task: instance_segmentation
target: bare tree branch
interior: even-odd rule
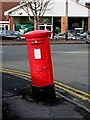
[[[45,15],[46,10],[51,10],[49,8],[47,9],[48,6],[51,5],[51,0],[21,0],[20,2],[20,6],[28,15],[30,21],[31,17],[30,19],[31,13],[32,13],[36,22],[39,22],[40,17],[43,17],[44,13]]]

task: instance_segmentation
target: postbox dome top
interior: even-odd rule
[[[43,37],[50,36],[51,34],[51,32],[47,30],[33,30],[35,31],[28,32],[22,35],[26,38],[30,38]]]

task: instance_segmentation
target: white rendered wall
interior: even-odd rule
[[[65,16],[66,14],[66,2],[65,4],[66,0],[52,0],[52,4],[49,6],[47,7],[51,9],[47,11],[46,11],[44,15],[45,16]],[[84,6],[74,2],[73,0],[68,0],[68,16],[72,16],[72,17],[76,16],[79,17],[77,16],[82,17],[88,17],[88,9],[84,7]],[[21,8],[18,6],[14,8],[9,10],[4,13],[6,15],[10,12],[11,12],[10,15],[11,16],[28,16],[26,12]],[[32,13],[30,13],[31,15],[32,17]]]

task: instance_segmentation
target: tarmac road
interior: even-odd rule
[[[88,75],[88,45],[81,45],[83,44],[75,45],[62,45],[58,44],[60,45],[51,45],[52,60],[53,66],[54,79],[58,80],[59,81],[67,84],[87,92],[89,92]],[[2,66],[5,68],[9,68],[18,70],[25,71],[29,72],[29,67],[27,51],[27,47],[26,45],[20,46],[21,45],[17,46],[18,45],[14,46],[3,46],[2,51]]]

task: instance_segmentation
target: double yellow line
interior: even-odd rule
[[[90,102],[90,94],[85,92],[72,87],[64,84],[55,80],[55,87],[59,89],[61,89],[70,94],[74,96],[79,98],[88,102]],[[0,68],[0,72],[8,73],[13,75],[21,77],[25,79],[25,78],[29,78],[30,81],[31,77],[30,73],[21,71],[15,70],[4,68]]]
[[[21,71],[15,70],[4,68],[0,68],[0,72],[2,72],[14,75],[16,76],[29,78],[31,79],[31,77],[30,73]]]
[[[60,89],[61,89],[70,94],[74,96],[78,97],[83,100],[90,102],[90,94],[83,91],[79,90],[75,88],[73,88],[71,87],[56,81],[55,82],[55,86]]]

